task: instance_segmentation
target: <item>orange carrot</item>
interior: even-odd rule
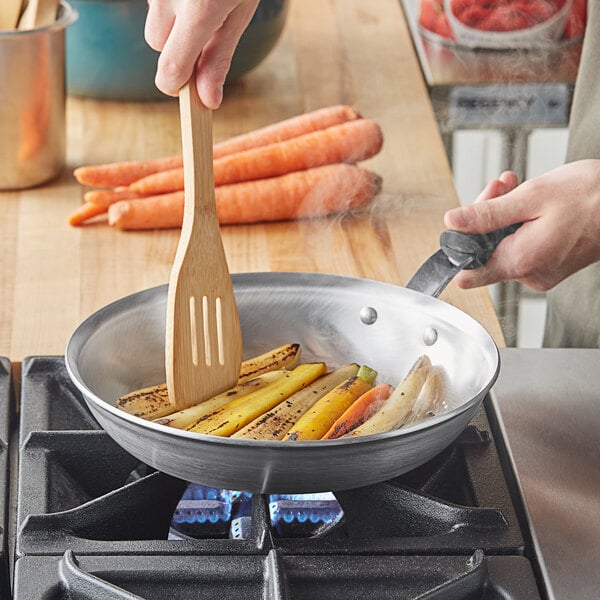
[[[217,158],[253,148],[279,142],[345,122],[362,118],[360,113],[350,106],[344,105],[335,105],[302,114],[250,131],[215,144],[213,150],[213,157]],[[84,185],[108,188],[130,184],[144,176],[161,171],[179,167],[183,165],[181,155],[162,158],[85,166],[75,169],[74,174],[78,182]]]
[[[84,194],[84,200],[102,206],[106,209],[112,204],[120,200],[128,200],[143,197],[142,195],[131,190],[126,186],[120,186],[113,189],[104,189],[90,190]]]
[[[77,226],[81,225],[90,219],[106,212],[108,208],[88,201],[79,206],[69,217],[68,220],[69,224],[73,226]]]
[[[110,163],[101,165],[94,165],[82,166],[74,170],[74,175],[77,181],[83,185],[98,187],[115,187],[128,185],[141,178],[157,172],[177,167],[181,167],[183,163],[181,155],[172,156],[153,159]]]
[[[216,144],[213,149],[213,158],[218,158],[261,146],[284,141],[311,132],[327,128],[331,126],[361,118],[360,114],[353,107],[345,105],[335,105],[299,115],[231,138]]]
[[[174,168],[146,176],[132,183],[129,187],[131,191],[145,196],[168,193],[175,191],[180,191],[184,189],[184,173],[183,168]]]
[[[123,230],[164,229],[181,227],[183,218],[184,191],[178,191],[136,199],[119,201],[108,207],[108,223]]]
[[[341,162],[352,163],[372,157],[381,149],[383,138],[381,129],[377,123],[368,119],[358,119],[313,132],[278,143],[271,144],[222,157],[214,161],[214,181],[217,186],[277,176],[314,167]],[[147,176],[129,185],[131,190],[146,195],[160,194],[183,189],[183,169],[176,168]]]
[[[117,201],[129,199],[140,198],[140,194],[133,192],[126,187],[119,187],[114,189],[104,189],[88,191],[84,195],[84,203],[79,207],[69,216],[68,221],[70,225],[75,226],[83,225],[85,222],[94,217],[107,212],[109,206]]]
[[[221,224],[234,224],[275,221],[323,216],[360,207],[369,203],[380,190],[381,177],[358,166],[339,163],[292,173],[277,177],[217,187],[215,191],[218,217]],[[109,224],[124,229],[147,229],[180,227],[183,219],[183,191],[179,191],[161,195],[118,202],[108,208]]]
[[[391,395],[393,388],[387,384],[380,384],[370,389],[357,399],[332,425],[322,439],[336,439],[348,433],[366,421],[368,417],[384,401]]]

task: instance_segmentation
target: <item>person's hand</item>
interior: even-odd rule
[[[149,46],[160,53],[155,81],[157,87],[167,95],[177,96],[180,89],[190,78],[196,65],[196,84],[201,101],[209,108],[216,109],[222,101],[223,87],[235,49],[241,36],[249,23],[260,0],[148,0],[149,7],[145,25],[145,38]]]
[[[461,271],[454,280],[461,288],[471,288],[513,279],[541,291],[546,291],[577,271],[600,259],[600,160],[582,160],[561,166],[541,176],[529,180],[519,185],[515,173],[506,172],[488,184],[483,192],[473,204],[452,209],[446,213],[444,220],[446,227],[469,233],[486,233],[508,225],[520,222],[524,223],[516,232],[503,240],[485,265],[477,269]]]

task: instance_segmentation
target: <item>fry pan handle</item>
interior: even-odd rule
[[[468,234],[452,230],[444,230],[440,236],[440,249],[422,264],[406,285],[407,288],[424,293],[437,298],[458,272],[464,269],[474,269],[484,265],[504,238],[514,233],[523,223],[516,223],[485,234]]]

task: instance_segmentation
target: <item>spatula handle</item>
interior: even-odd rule
[[[183,227],[189,226],[193,220],[187,218],[187,211],[201,210],[216,213],[216,207],[214,199],[214,189],[212,131],[212,110],[203,105],[198,94],[194,78],[181,89],[179,94],[180,110],[182,123],[187,123],[191,126],[182,128],[182,148],[183,152],[185,201]]]

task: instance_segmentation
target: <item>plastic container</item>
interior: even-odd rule
[[[454,14],[451,9],[452,0],[444,0],[444,8],[458,44],[465,47],[474,48],[503,50],[512,49],[532,49],[554,44],[560,40],[563,34],[568,16],[574,0],[567,0],[562,8],[549,19],[537,25],[524,29],[504,32],[486,31],[470,27],[461,22]]]
[[[158,90],[154,84],[158,54],[147,45],[144,38],[144,30],[147,8],[147,0],[70,0],[79,13],[79,20],[67,33],[67,90],[70,95],[118,101],[164,100],[169,98]],[[261,0],[253,19],[244,33],[236,50],[228,78],[228,82],[237,79],[255,67],[270,53],[283,31],[289,2],[285,0]]]

